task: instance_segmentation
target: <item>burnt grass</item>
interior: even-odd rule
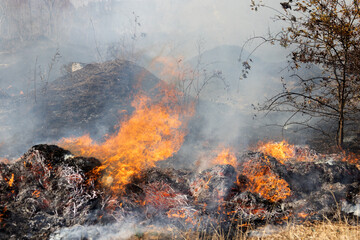
[[[75,157],[68,151],[53,145],[36,145],[30,149],[16,162],[10,164],[0,163],[0,239],[45,239],[62,236],[60,239],[77,238],[70,233],[66,234],[61,231],[77,226],[104,226],[132,220],[143,226],[156,225],[165,226],[170,225],[185,229],[201,229],[210,233],[217,226],[230,237],[240,228],[245,230],[249,227],[254,228],[269,224],[282,225],[289,221],[299,222],[321,220],[325,218],[332,219],[341,216],[356,219],[356,210],[360,203],[359,183],[360,172],[355,166],[344,162],[324,160],[313,162],[290,162],[282,164],[272,157],[253,152],[245,152],[237,156],[239,175],[232,165],[216,165],[201,172],[190,170],[156,167],[144,169],[127,184],[121,192],[114,193],[101,182],[103,172],[94,171],[102,163],[94,158]],[[270,172],[287,181],[292,194],[284,200],[271,201],[247,189],[248,179],[241,174],[241,164],[247,159],[269,166]],[[89,234],[88,238],[96,238],[102,236]]]

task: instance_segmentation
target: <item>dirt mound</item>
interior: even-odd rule
[[[70,132],[74,134],[86,131],[95,136],[99,131],[106,131],[112,128],[118,123],[119,117],[121,111],[132,112],[130,104],[134,96],[140,91],[148,91],[154,88],[160,82],[157,78],[145,69],[127,61],[110,61],[105,63],[93,64],[89,64],[80,69],[70,73],[63,77],[49,84],[43,101],[41,105],[36,107],[36,111],[40,113],[44,120],[43,128],[48,130],[43,137],[59,137]]]
[[[140,91],[150,92],[161,81],[145,69],[129,61],[114,60],[102,63],[88,64],[52,82],[37,90],[35,103],[33,98],[34,92],[11,98],[3,98],[0,92],[0,118],[2,122],[0,129],[0,156],[10,158],[19,156],[30,146],[42,142],[53,142],[67,136],[82,135],[88,133],[95,139],[99,138],[113,131],[124,114],[130,114],[133,110],[131,103]]]

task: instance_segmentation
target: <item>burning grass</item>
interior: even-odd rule
[[[242,188],[256,194],[258,194],[264,198],[272,202],[277,202],[285,199],[291,195],[291,191],[287,182],[271,170],[268,156],[255,156],[238,162],[235,152],[229,148],[223,148],[223,150],[218,153],[217,157],[212,160],[210,164],[217,165],[225,165],[227,164],[233,166],[237,172],[238,180],[240,175],[246,178],[245,187],[243,183],[237,182],[238,185],[243,185]],[[278,144],[272,142],[262,145],[266,147],[260,147],[258,148],[276,156],[281,155],[285,157],[283,159],[287,158],[286,149],[290,149],[294,147],[283,141]],[[274,149],[270,152],[273,145]]]
[[[218,156],[211,161],[211,163],[214,165],[218,165],[216,164],[223,165],[227,164],[231,165],[236,168],[237,166],[237,161],[234,151],[229,148],[223,148],[221,152],[217,155]]]
[[[269,155],[275,158],[282,163],[283,163],[288,160],[295,157],[295,150],[294,145],[292,145],[288,144],[284,139],[283,141],[279,142],[270,141],[265,143],[260,142],[257,150],[264,153],[264,154]]]
[[[297,162],[313,162],[318,160],[321,158],[329,158],[330,155],[335,161],[342,161],[351,164],[356,165],[360,170],[360,158],[359,154],[354,153],[350,152],[342,151],[338,153],[329,155],[325,154],[319,154],[314,151],[307,146],[300,146],[289,144],[285,139],[280,142],[271,141],[265,142],[260,142],[257,144],[256,151],[258,151],[275,158],[281,163],[283,164],[290,161]]]
[[[245,176],[248,180],[247,188],[250,192],[257,193],[261,196],[268,200],[272,202],[277,202],[285,199],[291,195],[291,191],[288,183],[271,170],[269,160],[266,156],[265,158],[250,159],[243,163],[241,171],[241,174]]]
[[[96,143],[87,135],[77,138],[73,138],[63,139],[60,144],[64,148],[69,149],[76,155],[95,157],[103,161],[102,166],[96,170],[106,172],[102,180],[104,184],[110,186],[114,192],[122,191],[125,184],[129,182],[131,177],[139,173],[141,169],[154,167],[156,162],[167,159],[180,149],[186,134],[186,119],[183,117],[191,113],[185,112],[178,102],[176,90],[163,90],[167,93],[159,101],[155,102],[145,95],[140,95],[136,97],[132,104],[135,110],[128,120],[120,122],[120,127],[117,133],[107,137],[103,143]]]
[[[262,152],[266,155],[276,158],[279,162],[283,164],[290,161],[303,162],[311,162],[316,161],[319,157],[319,155],[307,146],[300,146],[289,144],[285,139],[280,142],[271,141],[267,142],[259,142],[256,151]]]
[[[358,169],[360,169],[360,156],[357,154],[349,152],[350,153],[343,152],[342,155],[343,153],[342,161],[352,164],[356,166],[357,166]]]

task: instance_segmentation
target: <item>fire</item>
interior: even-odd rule
[[[261,142],[258,144],[257,151],[263,152],[266,156],[267,155],[271,156],[275,158],[282,164],[291,160],[304,162],[311,162],[319,158],[319,156],[316,152],[312,150],[307,146],[297,146],[289,144],[286,140],[284,140],[280,142],[269,141],[271,142],[263,143]]]
[[[271,170],[269,166],[268,158],[250,159],[244,162],[238,163],[235,153],[228,148],[224,148],[212,161],[212,164],[221,164],[219,165],[229,164],[235,167],[239,175],[245,176],[248,180],[245,190],[255,193],[257,193],[269,201],[276,202],[287,198],[291,193],[288,183],[273,172]],[[280,143],[271,142],[263,145],[258,149],[264,149],[263,152],[267,151],[267,154],[279,158],[279,156],[283,156],[281,160],[294,155],[290,155],[292,146],[291,146],[284,141]],[[204,182],[205,188],[207,183]],[[242,184],[238,182],[237,184]]]
[[[360,170],[360,159],[359,155],[350,152],[348,153],[343,152],[344,157],[341,160],[348,163],[356,165]]]
[[[170,219],[184,219],[185,221],[185,223],[195,225],[199,224],[198,214],[198,210],[192,209],[190,209],[185,207],[181,209],[170,209],[167,213],[167,217]]]
[[[0,223],[2,223],[4,214],[2,213],[0,213]]]
[[[247,177],[249,181],[248,180],[247,188],[250,192],[257,193],[268,200],[274,202],[285,199],[291,195],[291,191],[288,183],[273,172],[271,170],[268,164],[268,159],[250,159],[242,164],[242,169],[241,174]]]
[[[294,145],[289,144],[284,140],[280,142],[275,142],[271,141],[266,143],[261,143],[259,147],[258,146],[258,151],[262,152],[267,155],[269,155],[275,158],[280,162],[283,164],[285,162],[290,159],[295,157],[295,150]]]
[[[5,182],[6,180],[9,186],[9,187],[13,187],[12,186],[14,182],[14,174],[12,174],[10,179],[5,178]]]
[[[212,164],[217,165],[217,164],[222,165],[228,164],[231,165],[236,168],[237,164],[237,160],[235,154],[229,149],[231,148],[224,148],[217,156],[217,157],[212,160]]]
[[[222,165],[227,164],[234,166],[238,173],[246,177],[248,180],[245,190],[255,193],[257,193],[269,201],[276,202],[280,200],[286,199],[291,193],[288,183],[273,172],[271,170],[269,166],[269,162],[268,158],[250,159],[244,162],[238,163],[235,153],[228,148],[225,148],[212,160],[212,164],[218,164]],[[265,150],[268,150],[268,152],[275,153],[271,155],[279,157],[280,153],[284,157],[281,159],[286,159],[289,155],[291,146],[284,142],[279,143],[275,143],[271,142],[263,145]],[[204,183],[206,189],[207,183]]]
[[[40,196],[40,191],[39,190],[35,190],[32,194],[32,196],[36,197],[37,198],[41,197]]]
[[[174,190],[171,186],[164,182],[160,181],[161,182],[155,182],[148,185],[144,187],[144,190],[146,194],[144,205],[149,206],[155,207],[157,209],[163,210],[173,208],[177,206],[183,206],[187,205],[187,200],[186,196]]]
[[[14,182],[14,175],[13,173],[8,183],[11,188]]]
[[[169,219],[170,218],[185,218],[186,216],[186,214],[184,210],[183,209],[177,210],[170,209],[167,213]]]
[[[296,214],[298,215],[297,216],[304,219],[309,216],[309,214],[304,212],[300,212]]]
[[[105,175],[102,180],[103,184],[110,185],[113,191],[122,191],[124,184],[128,183],[131,177],[142,169],[155,166],[155,163],[168,158],[180,149],[186,133],[185,129],[186,121],[184,115],[189,116],[192,111],[188,109],[184,110],[184,107],[180,106],[176,90],[163,89],[163,95],[162,99],[155,103],[148,97],[144,95],[140,95],[136,97],[132,104],[135,109],[133,113],[127,121],[121,122],[118,132],[107,137],[103,143],[99,143],[95,142],[87,135],[77,138],[73,138],[63,139],[60,144],[64,148],[68,149],[77,155],[93,157],[103,160],[103,164],[97,171],[105,170]]]

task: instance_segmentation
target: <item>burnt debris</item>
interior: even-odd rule
[[[0,239],[46,239],[50,233],[60,227],[69,226],[76,224],[85,224],[97,221],[93,211],[100,207],[100,190],[96,188],[97,180],[92,177],[91,170],[100,165],[98,160],[90,158],[86,159],[80,157],[74,158],[70,152],[53,145],[38,145],[33,147],[15,163],[10,165],[2,164],[0,166],[1,179],[0,184],[1,191],[0,195],[2,212],[0,234]]]
[[[360,200],[359,188],[360,172],[356,166],[344,162],[319,159],[313,162],[279,162],[275,158],[259,153],[250,152],[237,156],[237,166],[225,165],[216,165],[198,173],[191,170],[176,170],[172,168],[161,168],[155,167],[144,169],[130,180],[121,193],[112,193],[110,189],[102,183],[102,173],[99,169],[101,162],[94,158],[75,157],[68,151],[53,145],[36,145],[13,164],[0,163],[0,239],[49,239],[65,239],[70,236],[65,234],[61,229],[78,228],[82,226],[112,226],[108,224],[123,224],[131,220],[146,225],[169,224],[184,228],[206,228],[210,232],[215,224],[226,231],[240,226],[245,229],[249,226],[260,226],[267,223],[282,224],[290,220],[299,221],[336,217],[340,213],[349,217],[359,216]],[[89,232],[87,237],[97,237],[93,236]],[[248,174],[257,174],[255,178]],[[262,181],[259,186],[256,179]]]

